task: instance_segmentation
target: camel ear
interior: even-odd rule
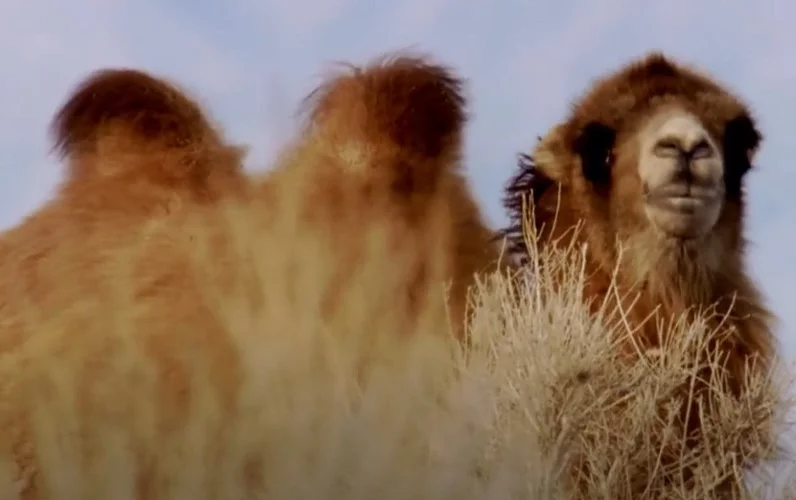
[[[725,126],[723,142],[723,153],[725,165],[725,183],[728,194],[732,196],[740,194],[741,185],[743,177],[752,168],[752,160],[763,137],[757,129],[753,120],[745,113],[727,122]]]
[[[574,141],[573,148],[580,158],[583,175],[590,183],[604,185],[610,182],[611,178],[612,150],[615,140],[616,134],[613,129],[599,122],[592,121],[585,126]]]
[[[560,161],[561,158],[565,158],[567,153],[563,136],[564,128],[564,124],[558,124],[551,129],[544,137],[540,137],[531,154],[532,161],[535,169],[549,179],[558,183],[565,183],[567,178],[564,168],[565,162]]]

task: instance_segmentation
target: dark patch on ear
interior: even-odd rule
[[[736,198],[740,195],[743,177],[751,168],[750,153],[757,148],[762,138],[753,121],[748,115],[743,114],[727,122],[725,126],[723,145],[723,152],[725,164],[725,187],[729,197]]]
[[[509,218],[509,225],[496,234],[496,239],[506,238],[508,255],[518,256],[523,263],[528,254],[523,231],[523,225],[525,216],[524,207],[530,208],[538,203],[539,198],[556,183],[537,168],[531,155],[525,154],[519,154],[517,163],[520,170],[508,181],[504,190],[503,204]]]
[[[611,179],[611,164],[613,160],[611,151],[613,147],[616,135],[613,129],[599,122],[591,121],[584,127],[574,142],[573,149],[581,158],[582,169],[584,177],[595,186],[607,186]]]

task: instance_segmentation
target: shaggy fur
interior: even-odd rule
[[[365,239],[377,233],[382,239],[383,251],[395,256],[395,264],[404,270],[397,295],[409,298],[404,317],[416,318],[418,304],[427,301],[426,293],[436,293],[435,283],[447,283],[450,287],[448,299],[454,334],[461,339],[464,334],[462,318],[467,316],[468,290],[478,273],[492,271],[498,263],[501,247],[495,240],[495,233],[487,227],[461,168],[462,136],[466,113],[461,80],[450,70],[415,56],[397,56],[378,60],[363,68],[350,67],[334,73],[305,100],[305,127],[298,143],[284,153],[271,177],[275,183],[292,182],[311,202],[299,215],[299,226],[333,230],[331,252],[339,252],[340,269],[336,280],[343,286],[365,246]],[[280,196],[275,192],[266,197],[270,199]]]
[[[205,111],[183,90],[165,80],[135,69],[104,69],[89,75],[72,92],[54,117],[51,126],[55,151],[66,161],[67,177],[60,192],[85,200],[101,197],[99,210],[139,200],[145,204],[145,210],[158,207],[157,199],[174,202],[176,194],[198,201],[210,201],[227,192],[242,179],[241,165],[244,148],[226,143],[220,131],[212,123]],[[118,196],[119,190],[125,191],[126,196]]]
[[[82,283],[60,283],[59,274],[92,269],[102,258],[102,250],[132,244],[127,237],[115,242],[116,232],[128,230],[132,235],[138,226],[186,209],[191,206],[216,203],[223,197],[239,196],[245,192],[246,180],[241,168],[243,148],[226,143],[199,105],[174,85],[138,70],[126,69],[108,69],[92,73],[73,90],[56,113],[51,125],[54,147],[66,164],[66,174],[54,197],[15,227],[5,231],[0,239],[0,258],[4,270],[15,277],[4,284],[0,303],[6,316],[13,315],[13,307],[7,301],[16,301],[18,293],[32,297],[34,304],[67,291],[75,301],[83,294],[94,294],[90,287],[82,291]],[[75,258],[66,268],[49,267],[62,259]],[[0,347],[15,336],[5,332],[0,340]]]
[[[183,92],[165,81],[136,70],[103,70],[88,77],[69,95],[51,123],[54,147],[66,164],[65,177],[52,200],[0,237],[0,272],[5,277],[0,286],[0,350],[4,363],[14,364],[20,356],[49,356],[52,348],[66,355],[67,346],[39,345],[53,326],[47,318],[75,314],[75,324],[55,326],[67,330],[66,343],[80,344],[79,336],[96,328],[107,332],[109,342],[113,343],[114,328],[98,319],[120,299],[114,289],[130,282],[130,292],[140,301],[142,311],[131,312],[140,334],[140,344],[162,371],[174,375],[184,340],[173,324],[189,317],[207,326],[192,331],[194,338],[214,348],[206,369],[228,390],[236,369],[231,348],[218,338],[216,324],[188,283],[186,254],[178,250],[180,242],[190,235],[181,232],[182,215],[244,192],[245,182],[240,165],[243,149],[226,143],[197,104]],[[33,361],[29,371],[10,373],[2,363],[0,417],[4,451],[12,451],[21,498],[41,498],[41,457],[33,456],[31,409],[17,405],[17,392],[38,375]],[[175,411],[168,401],[179,401],[180,378],[165,381],[164,412]],[[90,353],[87,362],[86,380],[102,378],[101,353]]]
[[[612,316],[635,331],[627,345],[630,353],[637,352],[634,344],[640,344],[642,349],[656,347],[667,340],[661,337],[671,323],[684,315],[713,312],[710,347],[725,353],[724,370],[700,372],[704,376],[725,377],[731,393],[738,395],[743,389],[748,367],[754,362],[755,369],[767,370],[773,356],[772,316],[744,266],[745,243],[743,237],[745,210],[743,180],[762,138],[747,106],[709,77],[655,52],[596,82],[573,106],[569,116],[541,139],[531,155],[522,155],[517,175],[508,183],[504,202],[513,222],[504,232],[511,242],[511,252],[528,262],[522,223],[524,197],[531,213],[534,232],[541,245],[567,245],[575,241],[587,244],[588,282],[585,297],[595,311],[622,311],[621,317]],[[641,129],[655,112],[674,105],[696,117],[720,150],[724,161],[724,204],[717,223],[705,237],[687,239],[665,237],[653,228],[641,209],[643,192],[638,173],[638,140]],[[699,424],[692,410],[689,429]],[[580,232],[572,230],[581,223]]]
[[[365,304],[390,302],[388,311],[363,311],[363,317],[395,315],[403,332],[413,332],[414,313],[447,317],[443,285],[451,281],[451,321],[456,335],[463,336],[468,287],[476,271],[493,268],[500,254],[460,171],[461,137],[466,115],[459,81],[449,70],[418,58],[397,57],[331,77],[311,98],[306,127],[264,179],[241,176],[236,148],[226,145],[195,104],[165,84],[137,72],[104,73],[87,80],[56,117],[56,139],[70,166],[69,174],[56,199],[0,238],[0,353],[0,424],[2,449],[11,454],[22,499],[41,498],[46,458],[36,452],[32,407],[25,406],[27,387],[45,390],[36,383],[50,356],[58,356],[76,378],[65,383],[78,399],[79,435],[88,455],[95,443],[91,428],[110,418],[114,426],[141,424],[136,404],[122,404],[115,394],[92,388],[103,379],[105,354],[131,349],[149,359],[159,380],[151,438],[166,443],[191,412],[192,401],[213,405],[209,414],[219,433],[230,432],[243,368],[227,326],[265,315],[267,308],[288,307],[314,289],[322,290],[321,311],[329,326],[351,320],[351,282],[367,284]],[[167,483],[168,471],[149,468],[154,458],[141,456],[137,495],[143,499]],[[363,277],[361,267],[374,253],[391,267]],[[79,336],[90,334],[96,341],[97,351],[83,352]],[[287,260],[271,253],[277,241],[280,248],[295,245]],[[200,375],[208,387],[192,387],[191,377]],[[279,334],[290,325],[267,325]],[[311,314],[312,308],[304,305],[298,310]],[[234,309],[234,318],[219,317]],[[272,287],[268,276],[279,278]]]

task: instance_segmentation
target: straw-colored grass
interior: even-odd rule
[[[768,425],[782,391],[761,379],[740,402],[716,393],[699,449],[681,450],[682,438],[659,409],[688,382],[706,333],[702,325],[682,325],[665,348],[634,363],[618,360],[613,344],[620,332],[609,332],[580,304],[580,251],[544,255],[550,268],[530,271],[515,282],[497,274],[481,282],[473,297],[472,346],[466,351],[446,336],[448,326],[435,290],[430,291],[428,311],[416,323],[395,314],[401,266],[381,239],[377,220],[360,242],[365,248],[355,274],[342,289],[332,289],[341,254],[328,251],[335,231],[302,231],[295,210],[304,202],[283,194],[278,217],[265,223],[243,204],[200,210],[138,226],[109,227],[84,245],[99,249],[112,238],[125,242],[105,259],[89,284],[80,282],[80,270],[63,266],[76,256],[63,249],[62,264],[47,268],[74,281],[61,283],[48,310],[31,301],[14,312],[2,311],[6,340],[12,326],[28,340],[3,348],[0,369],[0,498],[99,499],[493,499],[709,499],[711,487],[731,477],[741,481],[746,469],[773,454]],[[690,481],[665,467],[664,455],[675,453],[698,472]],[[573,465],[589,463],[590,475],[580,479],[580,491],[571,490]],[[169,287],[144,289],[170,272],[182,273]],[[330,315],[318,314],[329,293],[335,293],[337,307]],[[566,286],[554,287],[550,277],[557,269],[566,272]],[[764,478],[755,482],[770,491],[775,481]],[[15,304],[26,303],[22,288]],[[162,275],[146,274],[150,265]]]

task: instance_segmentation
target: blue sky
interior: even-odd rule
[[[90,71],[107,66],[134,66],[172,78],[194,93],[233,139],[252,145],[248,168],[264,169],[279,143],[292,134],[292,115],[300,98],[317,83],[325,67],[335,61],[361,62],[386,51],[411,47],[425,51],[454,66],[468,80],[472,119],[468,129],[467,164],[476,191],[494,225],[505,221],[499,202],[502,186],[515,167],[516,153],[530,149],[536,138],[561,117],[569,104],[594,78],[654,48],[706,69],[746,99],[758,118],[765,137],[756,171],[748,177],[750,266],[783,324],[779,334],[787,355],[796,358],[796,301],[785,294],[795,279],[796,205],[790,192],[796,184],[796,171],[789,165],[796,154],[790,119],[796,116],[796,33],[791,29],[796,4],[787,0],[732,0],[645,2],[634,0],[562,0],[543,2],[512,0],[406,0],[392,3],[345,0],[237,0],[219,1],[157,0],[2,0],[0,12],[4,28],[0,38],[0,64],[5,72],[0,84],[0,143],[6,160],[0,169],[0,227],[12,225],[46,198],[60,175],[59,166],[48,153],[47,122],[72,87]]]

